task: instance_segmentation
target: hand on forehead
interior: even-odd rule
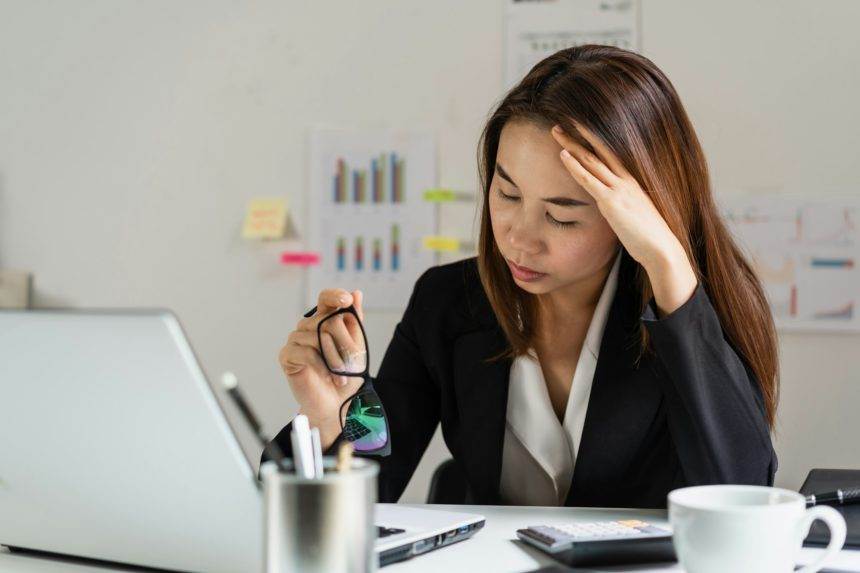
[[[527,195],[534,195],[538,198],[565,197],[593,204],[590,196],[570,175],[558,155],[562,148],[552,135],[550,127],[522,120],[514,120],[505,125],[502,131],[496,161],[496,182],[503,181],[507,189],[514,188]]]

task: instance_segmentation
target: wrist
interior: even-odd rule
[[[334,443],[341,432],[340,427],[330,428],[326,429],[320,428],[320,436],[321,448],[324,452],[330,448]]]
[[[680,243],[675,239],[672,245],[664,248],[654,250],[651,255],[642,264],[652,282],[656,279],[673,273],[685,266],[691,268],[687,255]]]
[[[664,316],[670,314],[690,299],[698,284],[698,279],[688,257],[679,243],[677,248],[664,251],[657,254],[647,265],[643,265],[648,275],[656,305],[660,315]]]

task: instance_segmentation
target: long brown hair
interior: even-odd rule
[[[650,60],[639,54],[610,46],[586,45],[561,50],[539,62],[498,104],[482,132],[478,153],[480,181],[483,190],[478,257],[481,282],[510,346],[503,356],[524,355],[535,339],[538,316],[537,297],[517,287],[499,251],[492,232],[488,199],[502,127],[511,119],[524,119],[548,128],[557,123],[591,152],[595,149],[577,133],[573,123],[581,124],[606,144],[647,193],[684,248],[698,278],[713,304],[726,337],[754,374],[763,393],[769,427],[774,426],[779,384],[777,339],[769,306],[758,278],[728,232],[713,201],[707,163],[695,131],[671,82]],[[643,311],[652,294],[650,284],[641,265],[636,272]],[[650,349],[646,331],[640,327],[640,357]]]

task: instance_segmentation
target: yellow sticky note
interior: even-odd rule
[[[459,250],[460,246],[460,241],[457,239],[452,237],[438,236],[427,236],[423,238],[423,247],[428,250],[450,252]]]
[[[286,227],[288,209],[286,200],[281,198],[258,198],[250,201],[247,208],[246,215],[242,231],[242,237],[248,239],[271,239],[283,237]]]

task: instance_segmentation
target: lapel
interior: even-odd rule
[[[504,350],[508,346],[501,328],[493,328],[464,334],[455,341],[453,352],[454,385],[456,396],[460,429],[463,467],[471,486],[475,504],[495,504],[499,502],[499,486],[508,392],[509,373],[512,360],[507,358],[489,362],[484,360]]]
[[[461,317],[466,328],[453,340],[452,353],[453,384],[457,407],[456,418],[458,427],[455,434],[461,438],[450,445],[459,449],[452,452],[459,460],[470,485],[471,503],[488,504],[499,504],[499,488],[510,370],[512,359],[487,360],[508,348],[508,343],[482,287],[475,259],[472,263],[464,267],[464,282],[466,286],[465,307]]]
[[[652,375],[647,358],[643,357],[640,367],[636,366],[640,345],[640,315],[635,262],[625,250],[622,256],[618,287],[609,315],[601,342],[572,482],[565,504],[569,506],[594,505],[605,493],[610,500],[618,477],[629,471],[642,439],[653,421],[662,401],[662,394]]]

